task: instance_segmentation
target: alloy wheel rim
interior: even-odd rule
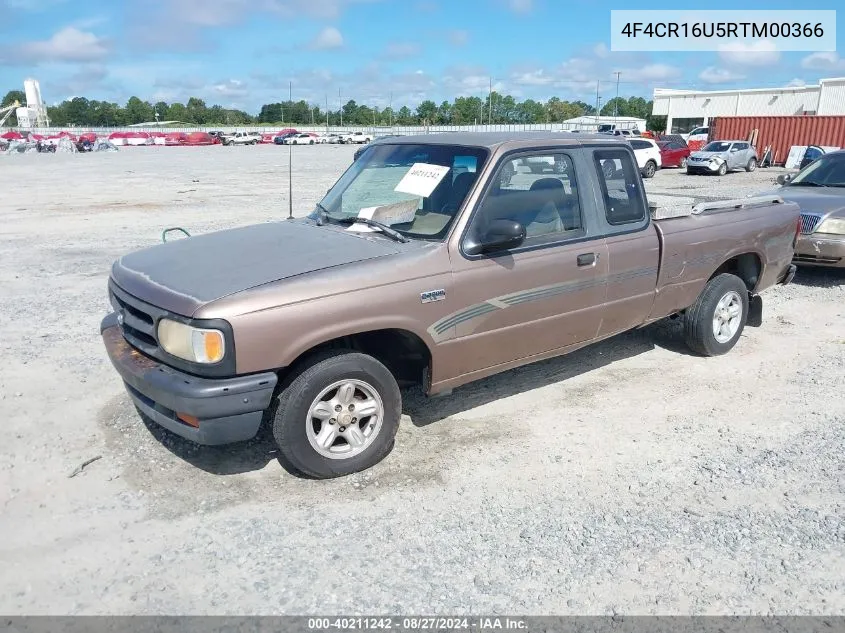
[[[728,342],[733,339],[739,329],[742,315],[742,300],[739,294],[735,291],[730,291],[723,296],[717,304],[714,314],[712,326],[714,337],[718,343],[723,344]]]
[[[376,389],[367,382],[356,379],[343,379],[326,386],[309,406],[305,422],[306,426],[306,434],[311,445],[318,454],[329,459],[348,459],[359,455],[372,445],[382,426],[384,415],[384,408],[382,400]]]

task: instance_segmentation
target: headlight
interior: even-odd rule
[[[219,330],[197,328],[169,319],[162,319],[158,325],[158,341],[162,348],[169,354],[189,361],[206,364],[211,364],[219,362],[225,354],[225,345],[223,333]]]
[[[824,220],[815,232],[819,233],[836,234],[845,234],[845,219],[830,218],[825,220]]]

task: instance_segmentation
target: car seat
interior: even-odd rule
[[[525,223],[526,233],[528,237],[563,231],[563,222],[559,210],[564,206],[565,200],[563,184],[558,178],[541,178],[532,183],[529,192],[548,192],[548,195],[536,196],[535,208],[530,211]]]

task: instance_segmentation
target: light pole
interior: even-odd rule
[[[619,89],[619,81],[621,72],[615,72],[617,78],[616,87],[616,98],[614,108],[614,117],[618,119],[618,111]]]

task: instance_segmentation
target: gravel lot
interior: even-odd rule
[[[801,271],[793,284],[766,292],[763,328],[747,328],[738,346],[727,356],[705,360],[685,353],[676,322],[661,323],[558,359],[529,366],[456,390],[451,397],[430,400],[409,391],[395,451],[369,472],[334,481],[297,480],[280,468],[267,435],[243,446],[216,449],[195,447],[141,424],[102,348],[97,325],[107,311],[106,280],[111,261],[130,250],[156,243],[166,226],[183,226],[196,233],[287,216],[287,148],[261,147],[125,148],[117,154],[0,156],[0,285],[3,362],[0,366],[0,412],[5,434],[0,458],[0,612],[7,614],[376,614],[380,613],[641,614],[845,614],[845,318],[845,273]],[[662,201],[738,197],[770,187],[780,169],[695,178],[667,169],[646,183],[652,197]],[[295,214],[303,216],[351,161],[353,146],[294,147]],[[69,477],[78,465],[99,456],[78,475]]]

